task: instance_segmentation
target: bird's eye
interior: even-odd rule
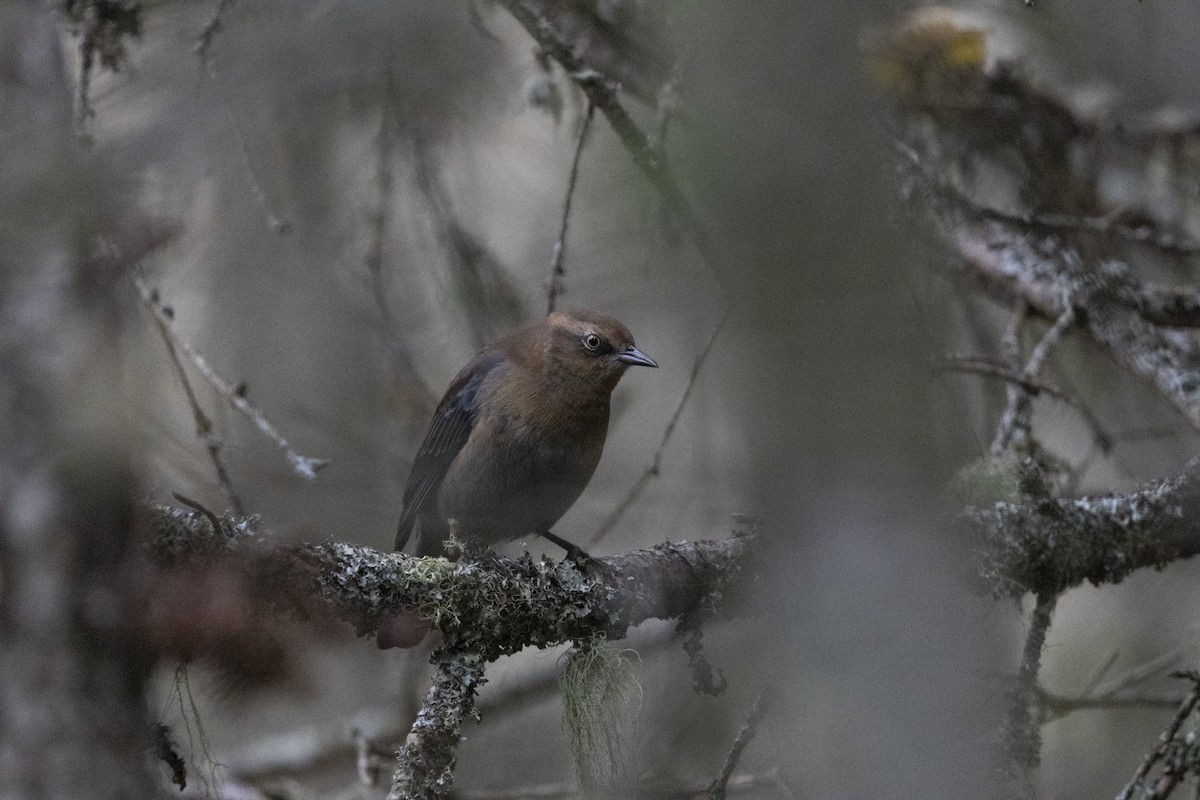
[[[583,343],[586,348],[590,350],[596,350],[600,347],[601,343],[600,337],[593,333],[588,333],[583,338]]]

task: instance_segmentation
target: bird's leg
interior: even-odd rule
[[[567,558],[574,562],[577,566],[583,566],[595,560],[581,548],[571,542],[560,537],[548,530],[539,532],[541,536],[561,548],[566,552]]]

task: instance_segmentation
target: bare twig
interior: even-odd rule
[[[168,325],[160,316],[156,314],[155,321],[175,369],[189,405],[196,425],[196,433],[204,445],[213,464],[218,482],[228,501],[232,510],[240,516],[245,516],[245,510],[239,495],[234,488],[227,468],[221,455],[223,441],[216,433],[212,422],[202,408],[180,359]]]
[[[655,150],[664,152],[671,124],[679,104],[679,97],[678,86],[682,78],[682,67],[683,55],[679,54],[674,61],[668,76],[659,92],[657,106],[658,115],[654,130],[654,135],[651,143]]]
[[[1200,429],[1200,394],[1190,388],[1200,384],[1200,352],[1194,345],[1164,332],[1139,311],[1144,304],[1141,290],[1126,264],[1110,261],[1096,269],[1087,269],[1072,246],[1049,235],[1034,240],[1024,231],[999,222],[974,219],[970,204],[959,196],[940,223],[941,233],[983,280],[992,286],[1024,301],[1041,316],[1058,320],[1067,309],[1068,302],[1088,309],[1080,328],[1120,365],[1149,384],[1187,419],[1192,426]]]
[[[1195,710],[1200,701],[1200,676],[1195,673],[1177,673],[1177,676],[1193,681],[1193,688],[1179,706],[1175,715],[1168,727],[1160,736],[1158,745],[1145,758],[1127,785],[1116,795],[1116,800],[1128,800],[1139,787],[1143,787],[1146,778],[1152,768],[1168,754],[1168,749],[1175,739],[1184,722]],[[1156,792],[1154,796],[1165,796]]]
[[[944,361],[943,368],[947,371],[979,374],[998,378],[1018,386],[1034,397],[1043,394],[1057,400],[1074,405],[1074,399],[1058,388],[1038,381],[1008,367],[983,357],[960,356],[950,355]]]
[[[743,726],[739,732],[727,756],[722,770],[709,786],[708,795],[711,800],[724,800],[729,780],[744,750],[753,739],[757,731],[757,726],[768,709],[765,700],[765,691],[762,691],[756,698]]]
[[[1039,701],[1044,711],[1043,723],[1064,717],[1078,710],[1102,708],[1137,707],[1178,707],[1180,700],[1179,696],[1151,695],[1128,695],[1122,694],[1136,685],[1163,673],[1178,664],[1182,657],[1180,651],[1172,651],[1135,667],[1115,679],[1102,683],[1103,676],[1119,654],[1115,651],[1105,663],[1105,668],[1076,696],[1071,697],[1054,694],[1043,689],[1038,689]]]
[[[646,134],[638,127],[618,99],[617,86],[603,74],[588,66],[560,36],[551,23],[535,7],[525,0],[500,0],[502,4],[538,43],[542,49],[558,62],[588,97],[590,102],[603,113],[639,168],[659,193],[671,214],[681,222],[703,258],[712,266],[717,263],[710,236],[668,168],[661,152],[655,149]]]
[[[571,164],[565,198],[563,204],[558,237],[554,246],[549,279],[547,286],[547,313],[554,312],[557,298],[566,290],[563,284],[565,251],[571,207],[578,177],[581,158],[587,139],[595,108],[589,97],[586,109],[581,121],[578,137]]]
[[[293,224],[290,220],[277,214],[259,178],[247,144],[245,134],[230,104],[227,100],[223,105],[230,128],[233,133],[239,159],[242,164],[244,175],[256,203],[265,217],[269,228],[276,234],[286,235],[292,232]]]
[[[270,230],[279,235],[288,235],[293,229],[293,222],[277,213],[259,178],[248,148],[244,132],[228,100],[224,98],[223,106],[226,117],[234,137],[238,157],[253,198],[265,217]],[[206,74],[215,74],[215,65],[210,59],[210,51],[217,35],[224,27],[225,16],[237,0],[218,0],[216,8],[200,32],[194,49]]]
[[[700,373],[728,319],[731,309],[727,306],[701,352],[695,360],[688,380],[649,464],[625,496],[588,540],[585,548],[593,546],[611,532],[623,516],[641,495],[652,478],[658,475],[662,457],[694,388]]]
[[[1022,383],[1011,382],[1007,388],[1007,403],[990,450],[993,455],[997,455],[1009,446],[1015,435],[1020,441],[1028,437],[1031,393]],[[1036,380],[1051,349],[1075,320],[1074,307],[1064,302],[1065,309],[1034,348],[1020,374],[1027,383]],[[1014,326],[1011,332],[1012,340],[1007,344],[1011,351],[1015,350],[1019,336],[1019,328],[1025,317],[1025,308],[1023,304],[1014,316]]]
[[[1014,437],[1019,435],[1021,442],[1028,436],[1028,395],[1017,386],[1010,384],[1005,387],[1006,403],[989,449],[991,455],[996,456],[1008,447]],[[1027,306],[1023,303],[1017,303],[1012,312],[1009,323],[1000,341],[1000,350],[1010,369],[1020,369],[1021,356],[1020,351],[1021,332],[1027,317]]]
[[[1082,698],[1061,696],[1044,690],[1038,690],[1038,701],[1046,710],[1043,722],[1056,721],[1078,711],[1094,710],[1135,709],[1173,709],[1178,707],[1181,698],[1176,694],[1133,694],[1094,698]]]
[[[163,304],[156,291],[151,289],[142,276],[134,276],[134,282],[143,303],[152,314],[171,343],[185,354],[200,373],[208,382],[232,406],[253,421],[263,435],[267,436],[283,451],[288,462],[296,473],[310,480],[315,480],[318,471],[329,463],[327,459],[305,456],[297,452],[267,418],[264,412],[246,399],[243,388],[228,381],[213,369],[202,355],[175,330],[173,311]]]
[[[485,40],[494,45],[503,45],[504,41],[494,33],[488,27],[483,17],[480,5],[481,0],[468,0],[467,4],[469,21],[476,30]]]

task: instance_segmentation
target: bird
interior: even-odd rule
[[[416,532],[416,556],[443,555],[452,519],[460,536],[488,547],[529,535],[541,535],[579,556],[583,551],[549,531],[582,494],[600,460],[608,431],[611,394],[630,365],[657,368],[656,361],[638,349],[628,328],[614,317],[586,309],[551,312],[541,323],[516,331],[483,349],[456,374],[437,407],[406,482],[394,549],[402,551]],[[410,646],[426,632],[411,614],[400,614],[381,622],[377,636],[379,648]]]

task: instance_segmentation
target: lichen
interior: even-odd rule
[[[634,676],[631,664],[625,653],[612,648],[599,636],[579,642],[566,654],[560,683],[563,693],[563,721],[581,789],[587,798],[599,793],[612,794],[628,781],[632,766],[628,732],[630,710],[640,702],[641,688]]]

